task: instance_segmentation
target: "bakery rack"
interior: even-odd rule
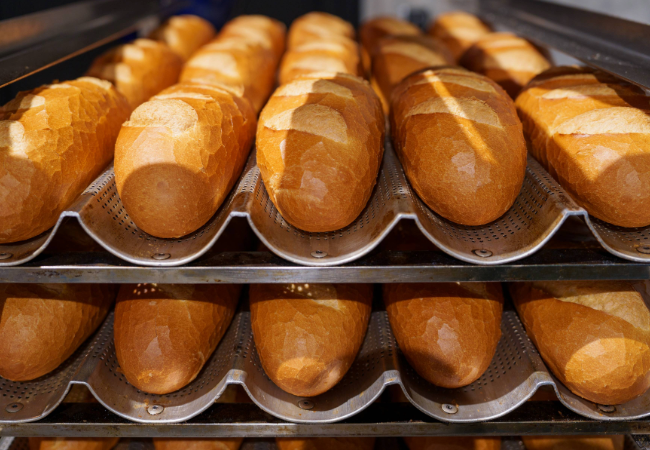
[[[224,252],[209,249],[190,263],[178,266],[139,264],[126,261],[106,251],[43,252],[24,264],[0,266],[0,282],[45,283],[127,283],[149,282],[166,283],[395,282],[624,279],[637,280],[650,279],[650,260],[641,262],[619,258],[604,249],[581,217],[569,217],[553,238],[534,254],[498,265],[479,265],[461,261],[440,250],[402,252],[376,247],[358,259],[341,265],[325,267],[299,265],[285,260],[268,251]],[[631,434],[640,448],[650,448],[645,434],[650,434],[650,419],[600,421],[580,416],[557,401],[524,402],[507,415],[479,423],[443,422],[423,413],[409,403],[372,403],[356,415],[339,422],[311,424],[289,422],[268,413],[251,403],[213,404],[197,416],[178,423],[137,423],[111,412],[99,403],[62,403],[43,419],[32,422],[0,424],[0,436],[51,436],[192,437],[357,436],[574,434]],[[146,32],[162,18],[184,6],[178,1],[154,1],[103,0],[98,2],[81,2],[0,23],[0,87],[79,54],[135,32]],[[650,48],[647,43],[650,27],[603,15],[532,0],[480,0],[478,13],[488,21],[516,32],[542,45],[553,47],[582,61],[650,89]],[[632,244],[640,254],[650,253],[649,233],[636,229]],[[232,220],[230,227],[247,226],[243,221]],[[7,260],[7,254],[0,249],[0,260]]]

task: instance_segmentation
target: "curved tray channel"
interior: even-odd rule
[[[585,213],[584,218],[588,226],[601,245],[609,252],[621,258],[637,262],[650,262],[650,226],[639,228],[625,228],[616,226],[602,221]]]

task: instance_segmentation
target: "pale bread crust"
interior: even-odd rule
[[[234,314],[241,289],[241,285],[171,285],[140,284],[122,286],[117,298],[114,327],[115,352],[123,374],[132,385],[145,392],[162,395],[179,390],[194,380],[217,346],[227,329]]]
[[[614,436],[564,436],[560,437],[546,436],[521,436],[527,450],[623,450],[625,438],[622,434]]]
[[[393,144],[411,184],[422,200],[437,213],[451,221],[465,225],[483,225],[499,218],[512,206],[520,191],[525,173],[527,152],[521,124],[512,101],[498,85],[487,77],[458,68],[428,69],[408,77],[393,90],[391,110],[391,123]]]
[[[650,312],[647,307],[648,289],[646,284],[628,282],[550,282],[514,283],[510,285],[510,290],[518,312],[529,336],[535,344],[546,364],[556,377],[575,394],[599,404],[611,405],[623,403],[642,395],[650,386]]]
[[[112,49],[97,58],[90,67],[87,75],[110,81],[128,100],[132,110],[159,92],[177,82],[181,72],[183,60],[164,43],[148,39],[137,39],[131,43],[122,45]]]
[[[250,285],[250,298],[251,325],[258,354],[265,372],[276,385],[285,391],[296,396],[311,397],[327,391],[340,381],[353,363],[363,341],[370,317],[372,298],[372,286],[353,284],[275,284],[271,285]]]
[[[488,367],[495,353],[501,334],[501,318],[503,307],[503,295],[499,283],[404,283],[404,284],[383,284],[383,296],[392,330],[400,348],[411,365],[419,375],[431,383],[446,388],[458,388],[470,384],[480,377]]]
[[[238,450],[244,438],[218,439],[160,439],[154,438],[153,441],[155,450]]]
[[[409,22],[395,17],[383,16],[374,18],[363,23],[359,30],[359,39],[361,44],[362,62],[366,74],[370,74],[371,70],[371,57],[375,52],[375,48],[379,40],[386,36],[409,35],[422,35],[421,30],[415,25]]]
[[[13,381],[26,381],[38,378],[54,370],[70,356],[99,326],[106,316],[115,298],[116,290],[112,285],[82,284],[0,284],[0,376]]]
[[[180,15],[173,16],[150,34],[148,38],[163,42],[186,62],[199,48],[204,45],[212,39],[216,32],[214,27],[207,21],[197,16],[191,15]]]
[[[253,141],[256,121],[254,111],[248,101],[214,86],[182,83],[170,87],[137,108],[122,127],[115,148],[115,174],[118,193],[130,217],[139,228],[156,237],[173,238],[184,236],[198,229],[212,217],[224,200],[241,173]]]
[[[482,37],[490,33],[491,29],[477,17],[471,14],[460,11],[455,11],[439,15],[431,25],[428,30],[429,35],[441,41],[449,50],[453,56],[455,62],[459,61],[464,52]]]
[[[345,437],[331,438],[304,438],[300,439],[284,438],[276,438],[276,445],[279,450],[333,450],[373,450],[375,443],[375,437],[369,437],[343,438]]]
[[[453,437],[404,437],[405,442],[410,450],[499,450],[501,447],[501,440],[499,437],[491,438],[454,437]]]
[[[301,77],[277,89],[260,115],[256,140],[258,166],[269,196],[286,221],[300,229],[312,232],[333,231],[347,226],[357,218],[367,203],[374,187],[383,154],[384,120],[379,100],[367,82],[353,75],[316,73]]]
[[[106,167],[113,157],[115,141],[121,125],[128,116],[130,109],[126,98],[107,81],[89,77],[82,77],[75,80],[40,87],[33,90],[19,93],[16,98],[0,108],[0,244],[15,242],[31,238],[54,226],[62,211],[70,205]]]
[[[32,450],[109,450],[116,446],[120,438],[39,438],[29,437],[29,449]]]

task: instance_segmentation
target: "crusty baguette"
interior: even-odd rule
[[[370,75],[371,67],[371,55],[374,54],[376,45],[380,39],[387,36],[408,35],[418,35],[422,34],[421,30],[415,25],[409,22],[399,19],[395,17],[381,16],[372,19],[363,23],[359,30],[359,37],[361,44],[362,59],[363,67],[366,73]]]
[[[65,438],[61,437],[57,438],[37,438],[29,437],[29,449],[32,450],[109,450],[116,446],[120,438]]]
[[[528,333],[548,367],[559,380],[575,394],[596,403],[608,405],[624,403],[641,395],[650,387],[650,312],[645,302],[649,301],[648,282],[598,281],[587,281],[581,282],[560,281],[552,282],[514,283],[509,286],[520,317]]]
[[[153,441],[155,450],[237,450],[240,448],[243,438],[220,439],[164,439],[154,438]]]
[[[112,82],[118,90],[125,95],[132,109],[134,109],[154,95],[178,81],[183,63],[181,58],[166,45],[160,42],[148,39],[138,39],[131,43],[122,45],[110,50],[96,59],[88,71],[88,75]]]
[[[109,82],[90,77],[83,77],[76,80],[43,86],[33,90],[19,93],[17,97],[0,109],[0,244],[19,241],[31,238],[51,228],[57,221],[61,212],[73,202],[77,197],[101,172],[113,158],[114,146],[121,125],[128,116],[130,109],[126,98],[113,87]]]
[[[460,11],[454,11],[439,15],[429,28],[428,33],[435,38],[439,39],[449,50],[452,54],[455,61],[459,60],[463,54],[468,48],[482,37],[491,32],[491,29],[477,17],[471,14]]]
[[[0,376],[13,381],[28,381],[42,376],[54,370],[70,356],[99,326],[106,316],[115,298],[115,289],[110,285],[76,284],[0,284]]]
[[[197,230],[213,216],[241,173],[252,143],[255,129],[255,115],[250,103],[246,100],[214,86],[181,83],[165,90],[137,108],[122,127],[115,149],[115,173],[117,189],[127,212],[139,228],[152,235],[163,238],[176,238]]]
[[[404,437],[405,442],[410,450],[499,450],[501,447],[501,440],[499,437],[485,438],[461,437]]]
[[[325,40],[325,41],[342,36],[351,39],[355,39],[355,34],[354,27],[348,22],[336,16],[322,12],[311,12],[295,19],[292,23],[288,35],[288,47],[292,49],[308,42]]]
[[[173,16],[151,33],[149,38],[163,42],[167,45],[185,61],[189,59],[198,49],[212,39],[215,34],[215,29],[209,22],[197,16],[191,15],[181,15],[177,16]]]
[[[499,86],[487,77],[458,68],[429,69],[408,77],[394,89],[391,110],[392,139],[409,181],[419,196],[432,210],[451,221],[465,225],[482,225],[497,219],[511,207],[519,193],[524,179],[526,163],[526,147],[521,125],[513,102]]]
[[[463,55],[460,61],[461,65],[471,70],[485,75],[492,79],[502,86],[511,97],[515,98],[521,89],[536,75],[549,68],[551,64],[534,46],[524,39],[509,33],[491,33],[484,36],[474,43]]]
[[[256,140],[257,160],[263,181],[271,199],[286,221],[298,228],[312,232],[331,231],[345,227],[355,220],[365,207],[374,187],[383,155],[384,120],[379,99],[367,82],[357,77],[344,74],[315,74],[301,77],[277,89],[260,115]]]
[[[371,311],[372,285],[338,284],[273,284],[269,285],[250,285],[250,300],[251,324],[256,347],[265,372],[276,385],[288,393],[298,396],[310,397],[318,395],[330,389],[342,379],[354,361],[365,336]]]
[[[276,444],[279,450],[373,450],[376,438],[370,437],[356,437],[350,438],[341,437],[337,438],[276,438]]]
[[[559,436],[555,437],[551,436],[521,436],[527,450],[623,450],[625,438],[622,434],[614,436]]]
[[[166,394],[182,388],[194,380],[215,349],[228,328],[238,302],[241,285],[171,285],[139,284],[122,286],[118,295],[115,311],[114,334],[116,355],[122,371],[129,382],[142,391],[154,394]]]
[[[503,295],[499,283],[426,283],[402,284],[383,284],[383,296],[392,330],[399,345],[406,358],[419,375],[435,385],[448,388],[458,388],[472,383],[482,375],[490,364],[501,336],[501,318],[503,307]]]
[[[285,50],[286,28],[284,24],[272,18],[261,15],[243,15],[235,18],[226,23],[219,33],[220,38],[238,38],[248,42],[254,42],[266,49],[271,50],[275,57],[276,61],[280,59]]]

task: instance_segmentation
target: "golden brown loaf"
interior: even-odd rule
[[[202,46],[215,36],[215,29],[209,22],[197,16],[191,15],[179,15],[170,18],[149,36],[152,39],[164,42],[166,44],[184,60],[188,59]]]
[[[376,45],[380,39],[387,36],[408,35],[422,35],[421,30],[415,25],[409,22],[393,17],[385,17],[377,17],[363,23],[359,30],[359,39],[361,43],[362,59],[364,69],[369,75],[371,68],[371,55],[374,54]]]
[[[561,436],[556,437],[538,436],[521,436],[527,450],[624,450],[624,445],[625,437],[621,435],[616,436]]]
[[[312,232],[330,231],[342,228],[354,221],[366,205],[374,187],[383,155],[384,119],[379,100],[368,83],[357,77],[344,74],[316,74],[301,77],[276,89],[260,116],[256,138],[257,162],[266,188],[272,201],[287,222],[301,229]]]
[[[432,37],[424,35],[404,35],[400,36],[389,36],[379,40],[372,55],[372,76],[373,82],[379,89],[384,107],[384,112],[388,112],[391,93],[395,86],[409,75],[425,68],[435,66],[448,65],[453,63],[453,58],[451,54],[442,44]]]
[[[110,285],[76,284],[0,284],[0,376],[13,381],[25,381],[32,380],[53,371],[70,356],[99,326],[106,316],[115,298],[115,289]]]
[[[644,393],[650,385],[650,312],[646,304],[650,299],[648,282],[598,281],[571,282],[567,281],[554,282],[512,283],[510,288],[517,310],[529,336],[535,344],[546,364],[556,377],[575,394],[596,403],[610,405],[623,403],[633,399]]]
[[[410,450],[501,450],[501,440],[499,437],[489,438],[455,437],[404,437],[405,442]]]
[[[215,39],[195,53],[185,65],[181,75],[181,81],[222,86],[226,86],[249,99],[256,112],[262,108],[273,88],[275,81],[275,74],[284,42],[285,26],[278,21],[260,16],[241,16],[227,24]]]
[[[103,170],[113,157],[115,141],[122,123],[128,116],[130,110],[127,100],[109,82],[90,77],[83,77],[76,80],[42,86],[33,90],[19,93],[17,97],[0,109],[0,244],[19,241],[31,238],[52,227],[58,219],[61,212],[73,202],[77,197]]]
[[[251,285],[250,296],[251,324],[256,347],[265,372],[276,385],[290,394],[307,397],[316,396],[330,389],[341,380],[355,359],[365,336],[371,311],[372,285],[338,284],[273,284],[269,285]]]
[[[134,109],[154,95],[177,82],[181,72],[182,64],[181,58],[163,43],[148,39],[138,39],[131,43],[120,46],[110,50],[96,59],[88,71],[88,75],[112,82],[118,90],[125,95],[132,109]]]
[[[409,181],[419,196],[432,210],[451,221],[465,225],[482,225],[497,219],[512,206],[522,186],[526,164],[526,147],[521,125],[513,102],[499,86],[489,78],[457,68],[445,68],[425,71],[408,77],[394,89],[391,109],[392,139]]]
[[[322,12],[311,12],[300,17],[293,21],[290,28],[288,36],[288,47],[291,49],[309,42],[318,41],[327,41],[332,38],[345,37],[353,40],[355,37],[354,27],[348,22],[336,16]]]
[[[154,446],[155,450],[237,450],[240,448],[243,438],[233,438],[229,439],[204,439],[153,439]]]
[[[140,284],[121,286],[115,310],[114,334],[116,355],[122,371],[131,384],[142,391],[154,394],[166,394],[180,389],[193,381],[216,348],[227,329],[233,316],[238,300],[241,286],[216,284],[206,285],[173,285]]]
[[[123,125],[115,149],[115,175],[118,192],[129,215],[139,228],[152,235],[163,238],[176,238],[195,231],[208,221],[218,209],[243,169],[255,132],[255,116],[249,101],[214,86],[182,83],[165,90],[137,108]]]
[[[300,439],[282,438],[276,438],[276,444],[279,450],[373,450],[376,438],[367,437],[357,438],[341,438],[304,438]]]
[[[482,37],[490,33],[491,29],[477,17],[471,14],[460,11],[456,11],[439,15],[432,24],[428,31],[430,35],[440,40],[449,50],[452,54],[455,61],[459,60],[463,54],[468,48]]]
[[[524,39],[509,33],[491,33],[484,36],[474,43],[463,55],[460,62],[464,67],[487,76],[502,86],[512,98],[516,97],[520,90],[536,75],[549,68],[551,64],[534,46]]]
[[[29,449],[32,450],[111,450],[118,442],[120,438],[60,438],[29,438]]]
[[[501,318],[503,307],[503,296],[500,284],[496,283],[411,283],[405,284],[383,284],[383,291],[388,317],[395,337],[406,358],[419,375],[435,385],[448,388],[458,388],[472,383],[482,375],[490,364],[501,336]]]

